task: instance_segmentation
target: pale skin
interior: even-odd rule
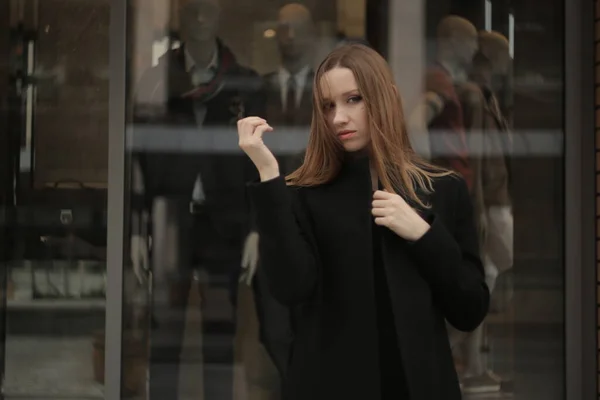
[[[355,79],[351,70],[345,68],[337,67],[325,73],[321,82],[326,108],[326,113],[328,125],[331,129],[331,133],[340,139],[346,151],[358,151],[368,149],[370,145],[370,134],[367,130],[367,113]],[[401,238],[410,241],[417,241],[429,230],[430,226],[400,195],[380,190],[376,190],[373,195],[372,212],[376,224],[388,228]],[[265,144],[263,140],[264,133],[274,131],[267,121],[258,117],[248,117],[238,121],[239,147],[247,154],[257,168],[262,182],[277,178],[280,174],[279,166],[275,157]]]

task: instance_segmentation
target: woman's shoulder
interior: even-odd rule
[[[445,195],[458,194],[463,191],[467,189],[467,185],[466,181],[460,174],[456,173],[451,173],[446,175],[435,177],[432,180],[433,192]]]
[[[317,193],[328,188],[333,186],[332,183],[334,182],[323,183],[308,185],[301,185],[293,183],[286,179],[286,184],[289,191],[295,194],[306,196],[312,193]]]
[[[454,209],[465,206],[465,202],[469,200],[469,189],[465,179],[460,175],[456,173],[455,173],[433,178],[432,183],[432,191],[429,196],[434,209]]]

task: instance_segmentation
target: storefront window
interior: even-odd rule
[[[531,2],[512,2],[508,0],[387,2],[353,1],[284,3],[205,0],[154,1],[149,5],[131,0],[127,143],[130,184],[129,242],[133,258],[123,274],[131,280],[124,307],[134,315],[126,332],[147,346],[148,394],[152,398],[277,398],[281,386],[277,368],[286,363],[265,350],[261,302],[257,295],[251,251],[255,239],[246,229],[244,183],[256,173],[237,147],[236,120],[250,114],[266,118],[275,130],[266,143],[276,152],[285,173],[297,168],[310,131],[312,78],[316,67],[329,50],[352,40],[370,45],[387,57],[404,100],[408,125],[415,148],[426,158],[461,172],[470,185],[478,225],[482,228],[481,244],[487,282],[492,290],[492,305],[486,322],[470,336],[448,328],[464,398],[562,398],[564,385],[563,232],[563,63],[562,2],[539,8]],[[387,7],[388,22],[369,10]],[[131,390],[140,394],[146,387],[139,379]]]
[[[565,254],[564,219],[565,31],[562,0],[540,3],[533,0],[300,0],[296,2],[261,0],[122,0],[127,6],[126,58],[121,66],[126,72],[125,171],[109,162],[109,92],[111,80],[109,34],[120,22],[110,20],[116,3],[105,0],[8,0],[0,3],[0,82],[0,202],[0,369],[5,397],[104,398],[107,249],[107,195],[121,189],[108,184],[109,171],[125,177],[125,217],[115,229],[124,228],[121,379],[122,399],[189,399],[280,400],[283,373],[287,367],[295,329],[289,309],[264,296],[259,283],[260,260],[245,183],[257,177],[256,169],[239,148],[236,121],[247,116],[262,116],[275,128],[264,139],[286,174],[301,165],[311,128],[313,78],[320,63],[331,50],[349,43],[368,45],[387,58],[403,101],[403,111],[413,147],[423,158],[461,173],[469,185],[485,274],[493,298],[486,321],[470,335],[446,326],[464,399],[563,399],[565,391]]]

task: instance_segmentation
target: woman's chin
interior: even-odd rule
[[[358,144],[350,143],[348,143],[343,145],[345,151],[349,153],[360,153],[364,151],[366,151],[366,146],[365,146]]]

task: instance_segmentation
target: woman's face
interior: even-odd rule
[[[350,69],[341,67],[335,67],[327,72],[323,75],[320,82],[323,99],[324,112],[329,126],[332,132],[348,152],[354,152],[362,150],[368,147],[371,139],[368,130],[368,122],[366,109],[364,101],[359,91],[354,75]]]

